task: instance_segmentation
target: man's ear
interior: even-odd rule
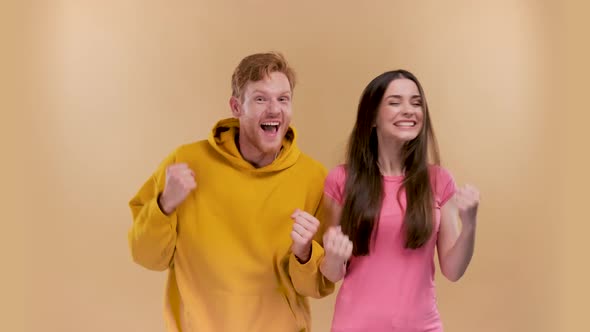
[[[232,96],[229,101],[230,106],[232,113],[232,114],[235,118],[239,118],[241,115],[241,106],[240,101],[238,97]]]

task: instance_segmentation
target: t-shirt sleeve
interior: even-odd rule
[[[452,198],[457,189],[455,181],[453,177],[448,170],[438,166],[434,166],[435,188],[436,198],[438,206],[442,207],[448,200]]]
[[[331,170],[328,174],[325,180],[324,189],[324,194],[329,197],[333,199],[340,205],[344,205],[344,197],[345,175],[345,170],[343,165],[340,165]]]

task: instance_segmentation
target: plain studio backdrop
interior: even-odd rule
[[[523,0],[483,2],[467,1],[232,1],[136,1],[58,0],[52,1],[3,1],[0,7],[2,54],[0,58],[0,98],[2,114],[2,299],[0,331],[163,331],[162,304],[166,274],[146,270],[131,261],[126,234],[132,221],[127,202],[164,157],[179,144],[206,138],[214,122],[229,115],[230,75],[241,58],[251,53],[273,50],[285,53],[300,78],[294,96],[294,125],[298,130],[300,148],[330,168],[342,162],[346,141],[354,121],[358,98],[369,80],[386,70],[405,68],[415,73],[425,87],[445,167],[451,170],[459,184],[474,183],[482,193],[475,257],[465,277],[458,283],[449,283],[437,272],[438,303],[447,332],[584,331],[590,275],[585,240],[590,230],[587,205],[589,115],[584,87],[588,73],[588,2]],[[334,306],[335,295],[313,302],[314,332],[328,331]]]

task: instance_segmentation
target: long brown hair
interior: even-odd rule
[[[380,104],[387,88],[393,80],[403,78],[411,80],[417,85],[422,100],[423,126],[418,136],[414,139],[405,143],[402,149],[402,157],[404,176],[402,187],[405,191],[407,205],[404,217],[405,248],[417,249],[424,245],[432,235],[434,223],[433,204],[433,197],[428,170],[429,152],[433,164],[439,164],[439,157],[437,144],[430,118],[426,99],[421,85],[413,74],[405,70],[397,70],[383,73],[371,81],[364,90],[359,102],[356,122],[349,139],[346,160],[346,180],[344,192],[346,196],[341,219],[342,230],[353,242],[353,254],[357,256],[369,254],[371,240],[374,234],[375,224],[379,217],[383,200],[383,189],[382,176],[378,166],[378,138],[374,125]]]

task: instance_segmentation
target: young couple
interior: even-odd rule
[[[434,254],[436,250],[441,271],[449,280],[456,281],[465,273],[473,254],[479,193],[473,186],[458,187],[449,172],[438,165],[438,151],[424,91],[414,75],[403,70],[385,72],[371,81],[361,95],[355,125],[349,139],[346,162],[328,172],[321,164],[300,151],[296,144],[297,132],[290,126],[295,75],[283,57],[276,53],[258,53],[243,58],[232,75],[232,94],[229,103],[233,117],[219,121],[213,128],[208,139],[180,146],[166,158],[129,203],[134,219],[127,238],[134,261],[151,270],[168,271],[164,314],[167,331],[202,331],[206,332],[311,331],[311,321],[308,297],[321,298],[333,292],[335,283],[343,280],[336,302],[331,331],[370,331],[439,332],[442,326],[437,308],[434,281]]]

